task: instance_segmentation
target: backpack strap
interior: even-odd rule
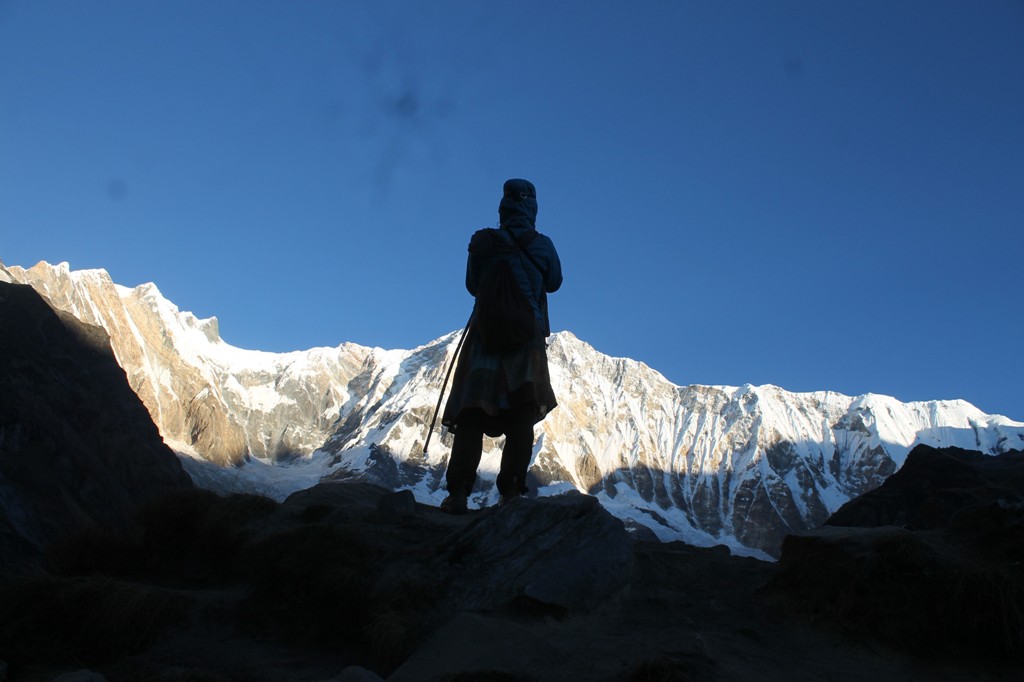
[[[545,270],[531,254],[524,248],[510,231],[506,230],[501,230],[506,232],[511,240],[519,250],[521,254],[525,255],[527,258],[541,275],[545,279],[547,274]],[[538,234],[536,231],[533,231],[533,235],[530,239],[530,243],[535,239]]]
[[[534,290],[532,282],[530,282],[531,292],[537,298],[540,308],[545,335],[546,336],[550,334],[547,309],[547,293],[544,287],[544,282],[547,278],[547,272],[529,252],[524,247],[509,230],[506,230],[499,227],[498,230],[506,233],[519,252],[520,256],[525,256],[542,276],[540,295]],[[527,246],[540,234],[536,231],[536,230],[531,231]]]

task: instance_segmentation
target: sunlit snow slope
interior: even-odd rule
[[[662,539],[682,539],[699,545],[726,544],[741,552],[776,554],[786,532],[816,526],[848,499],[874,488],[901,465],[913,445],[957,446],[992,453],[1024,448],[1024,424],[983,413],[964,401],[901,402],[882,395],[847,396],[828,392],[794,394],[773,386],[676,386],[642,363],[605,356],[566,331],[551,336],[548,356],[559,407],[539,426],[531,474],[540,495],[573,489],[590,492],[631,527],[645,527]],[[167,301],[151,283],[130,289],[114,284],[104,270],[73,271],[66,265],[39,264],[30,269],[7,268],[13,279],[30,284],[58,307],[107,330],[119,361],[168,442],[182,453],[220,465],[260,458],[241,467],[226,470],[194,461],[188,470],[206,486],[243,488],[250,485],[279,496],[316,482],[322,474],[367,476],[396,488],[411,488],[422,501],[437,503],[443,496],[443,473],[451,438],[437,433],[426,458],[422,453],[426,428],[459,336],[455,332],[411,351],[372,349],[350,344],[283,354],[239,350],[220,340],[216,319],[200,320]],[[494,503],[493,481],[500,455],[500,441],[487,440],[475,504]],[[268,463],[292,461],[286,468]]]

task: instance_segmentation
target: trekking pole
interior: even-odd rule
[[[451,373],[459,356],[468,330],[472,322],[472,314],[464,329],[463,329],[452,360],[447,370],[434,411],[422,453],[425,460],[427,458],[428,448],[432,435],[438,414]]]

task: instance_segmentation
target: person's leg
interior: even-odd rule
[[[532,454],[534,439],[534,408],[517,408],[502,414],[502,418],[506,439],[502,452],[501,465],[497,480],[497,487],[503,499],[507,500],[528,492],[525,481]]]
[[[441,504],[445,508],[456,513],[460,513],[466,511],[466,501],[473,487],[482,453],[483,424],[481,420],[469,415],[460,419],[454,433],[454,442],[446,474],[446,486],[450,496]]]

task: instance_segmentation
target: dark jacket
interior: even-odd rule
[[[515,225],[510,228],[496,229],[490,228],[477,231],[470,241],[466,277],[466,287],[470,294],[476,296],[482,277],[497,258],[508,262],[520,288],[531,302],[538,325],[546,337],[550,332],[546,294],[556,292],[562,284],[562,272],[558,255],[550,238],[535,231],[531,226]]]
[[[559,258],[550,239],[536,232],[535,225],[537,210],[536,191],[527,180],[513,179],[505,183],[499,210],[501,229],[481,229],[471,237],[465,284],[469,292],[476,297],[481,280],[496,259],[507,259],[522,290],[531,302],[538,325],[537,335],[521,348],[507,353],[496,353],[485,350],[474,325],[470,325],[456,366],[452,389],[442,417],[442,424],[454,430],[465,415],[472,414],[476,424],[482,415],[485,419],[484,431],[494,436],[501,432],[500,414],[505,410],[531,408],[534,424],[557,406],[548,371],[545,338],[550,332],[547,310],[546,294],[556,291],[563,281]],[[538,263],[533,264],[520,248]]]

